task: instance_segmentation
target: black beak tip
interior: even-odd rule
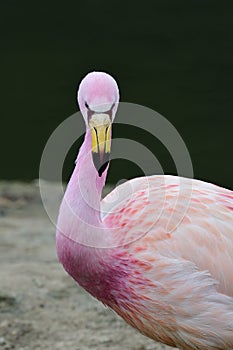
[[[99,177],[101,177],[103,173],[106,169],[109,163],[109,154],[107,154],[105,153],[103,158],[101,162],[100,157],[101,156],[97,153],[93,153],[93,162],[96,169],[98,173]]]
[[[109,161],[106,162],[102,165],[101,166],[98,171],[99,178],[100,177],[101,177],[103,173],[106,169],[109,163]]]

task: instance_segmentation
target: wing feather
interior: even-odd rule
[[[218,282],[217,291],[233,297],[233,192],[215,185],[196,180],[170,176],[152,176],[145,178],[138,178],[125,183],[106,196],[102,202],[103,221],[107,226],[112,228],[119,245],[130,244],[130,250],[134,253],[140,254],[145,259],[152,259],[158,253],[165,257],[180,259],[192,262],[201,271],[208,271],[212,277]]]

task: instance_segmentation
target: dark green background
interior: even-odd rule
[[[116,78],[120,86],[122,101],[138,103],[153,108],[173,123],[183,138],[191,154],[196,177],[233,188],[232,145],[232,75],[233,53],[232,35],[233,1],[184,0],[116,1],[105,0],[93,1],[14,1],[2,1],[0,6],[1,20],[1,167],[0,178],[30,180],[38,177],[38,168],[43,148],[52,131],[67,117],[77,111],[75,95],[77,84],[86,73],[93,70],[105,70]],[[119,127],[114,130],[115,136],[130,137],[134,138],[152,149],[163,166],[165,173],[176,173],[170,156],[159,142],[140,131]],[[122,161],[113,161],[109,179],[112,183],[121,178],[136,177],[140,172],[138,168]],[[69,178],[78,144],[72,148],[65,164],[64,179]]]

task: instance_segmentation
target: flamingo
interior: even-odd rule
[[[125,321],[144,335],[162,343],[185,350],[233,349],[233,191],[198,180],[166,175],[135,178],[122,184],[101,200],[101,194],[104,186],[109,165],[109,159],[111,148],[111,131],[119,100],[119,91],[116,81],[105,72],[91,72],[81,81],[78,92],[78,101],[86,126],[86,136],[77,158],[74,170],[69,182],[61,204],[57,223],[56,244],[58,257],[64,268],[75,281],[88,292],[122,317]]]

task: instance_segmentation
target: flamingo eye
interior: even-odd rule
[[[87,102],[85,100],[85,106],[88,110],[89,108],[89,106]]]

